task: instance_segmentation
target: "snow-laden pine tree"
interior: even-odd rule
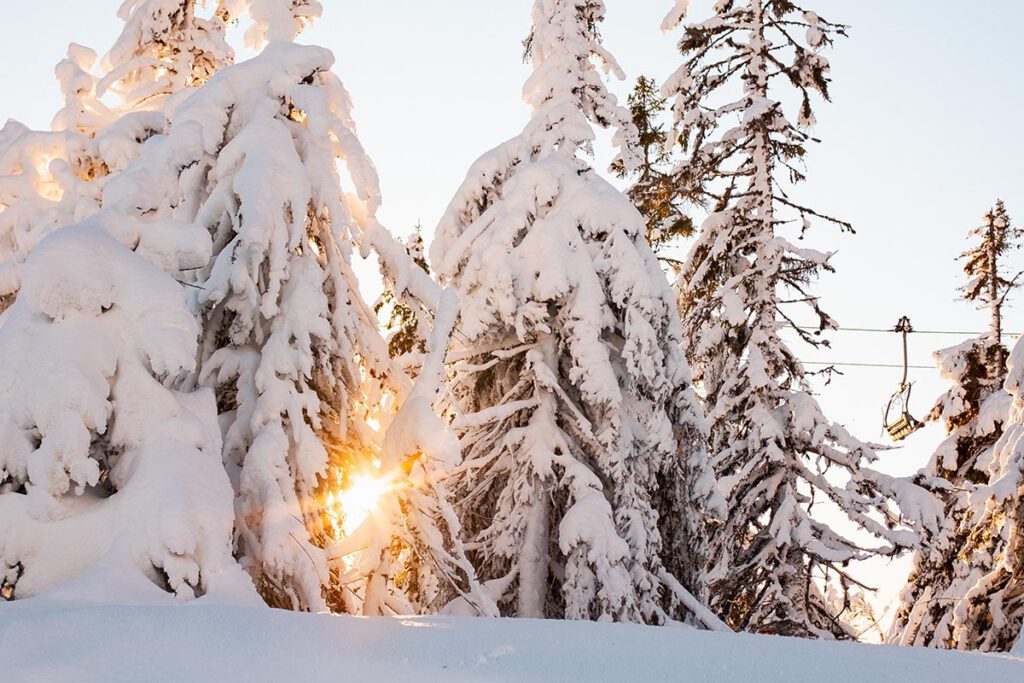
[[[632,181],[626,194],[646,219],[648,241],[661,259],[670,265],[677,265],[676,260],[661,253],[662,248],[675,241],[693,235],[694,227],[692,219],[684,213],[678,185],[672,178],[671,149],[665,124],[662,119],[667,109],[667,99],[661,96],[659,87],[653,79],[641,75],[627,100],[632,120],[637,129],[641,161],[636,167],[628,170],[620,165],[615,168],[618,176]]]
[[[707,406],[713,464],[727,502],[727,515],[712,540],[709,576],[712,608],[735,629],[806,636],[851,637],[822,590],[823,582],[837,582],[843,592],[856,582],[846,569],[849,562],[873,555],[890,555],[919,543],[919,534],[904,525],[905,515],[934,525],[941,509],[924,490],[866,467],[878,458],[871,448],[825,417],[811,391],[805,368],[779,335],[785,326],[816,347],[825,343],[816,335],[796,328],[801,307],[813,315],[819,332],[836,326],[809,287],[818,273],[831,270],[830,255],[796,245],[787,234],[803,235],[816,217],[849,229],[848,225],[793,201],[788,185],[804,178],[800,167],[814,120],[810,104],[812,92],[828,98],[828,61],[820,52],[845,30],[786,0],[722,0],[706,21],[686,25],[679,47],[686,60],[664,87],[664,95],[674,98],[675,137],[684,156],[674,175],[683,192],[710,210],[683,267],[679,283],[687,352]],[[786,117],[776,83],[781,80],[794,87],[800,106],[795,124]],[[680,0],[666,18],[664,29],[675,29],[684,21],[689,0]],[[844,517],[849,523],[840,527],[828,521]]]
[[[132,598],[139,570],[156,585],[184,600],[220,588],[244,591],[248,580],[231,557],[232,491],[220,459],[220,440],[213,394],[208,390],[180,393],[169,388],[176,378],[194,368],[199,330],[181,286],[149,261],[154,253],[171,272],[203,262],[209,255],[209,238],[198,229],[179,236],[180,226],[168,223],[142,224],[127,218],[103,213],[46,237],[26,260],[21,290],[0,331],[0,591],[6,599],[31,597],[95,568],[80,591],[115,602]]]
[[[351,260],[353,244],[377,250],[383,268],[399,295],[415,289],[423,306],[437,306],[437,288],[374,218],[381,199],[376,172],[357,138],[348,93],[330,69],[334,58],[326,49],[289,43],[300,27],[301,3],[277,1],[289,11],[273,12],[274,3],[252,2],[256,32],[270,40],[257,57],[224,69],[172,111],[168,132],[148,141],[139,160],[106,187],[105,202],[142,218],[160,217],[201,226],[213,237],[213,256],[208,266],[187,274],[203,328],[197,382],[215,390],[224,434],[224,459],[236,489],[236,552],[266,601],[275,606],[309,610],[374,611],[403,604],[398,574],[417,571],[422,584],[431,569],[461,563],[455,530],[424,540],[426,494],[400,519],[417,552],[400,553],[387,564],[386,587],[395,599],[385,600],[367,586],[382,572],[352,573],[347,548],[338,547],[327,499],[382,464],[381,432],[410,390],[410,381],[392,362],[372,311],[361,298]],[[413,599],[413,606],[437,606],[434,598]],[[468,576],[452,572],[434,577],[439,582]],[[444,587],[457,595],[468,587],[465,583]],[[344,185],[337,161],[342,161],[347,179]],[[423,457],[424,467],[436,467],[434,459]]]
[[[986,334],[935,354],[942,375],[954,385],[937,400],[929,419],[943,421],[948,435],[922,472],[945,505],[942,527],[917,554],[889,639],[902,644],[972,649],[986,636],[972,631],[978,624],[964,622],[965,615],[974,613],[963,605],[979,578],[991,571],[996,558],[989,543],[1004,531],[989,525],[1004,523],[1002,519],[989,520],[979,531],[978,522],[985,514],[989,496],[977,494],[987,489],[999,441],[1011,407],[1011,396],[1005,390],[1007,349],[1002,344],[1002,307],[1018,280],[1005,272],[1005,256],[1018,247],[1022,231],[1013,227],[1001,201],[985,215],[983,223],[969,234],[980,241],[961,256],[968,282],[962,290],[964,299],[990,310],[990,331]]]
[[[1009,358],[1005,388],[1012,400],[1004,433],[984,461],[979,460],[979,467],[984,466],[988,473],[987,483],[971,487],[967,502],[969,513],[965,520],[966,533],[957,558],[960,562],[954,583],[948,591],[952,603],[939,622],[925,630],[926,637],[909,640],[916,635],[914,628],[916,620],[929,621],[932,596],[926,594],[913,606],[909,617],[901,613],[902,620],[908,622],[903,632],[904,640],[963,650],[1008,651],[1019,638],[1024,618],[1024,469],[1024,342],[1019,340]],[[922,616],[920,604],[928,611]]]
[[[988,335],[935,353],[941,374],[954,385],[937,400],[929,419],[942,421],[948,434],[923,470],[924,479],[944,505],[945,513],[937,532],[928,534],[926,546],[917,551],[907,585],[901,594],[900,602],[889,640],[903,644],[954,647],[961,634],[955,632],[955,616],[964,597],[978,578],[975,553],[963,552],[977,541],[971,537],[979,515],[984,512],[985,501],[981,500],[980,510],[974,495],[977,487],[987,485],[996,445],[1007,419],[1012,398],[1001,388],[1006,371],[989,369],[989,364],[1001,354],[992,348],[998,343]],[[992,558],[982,552],[980,564],[990,566]]]
[[[524,132],[478,159],[444,215],[430,250],[433,267],[462,297],[451,379],[464,460],[451,484],[473,561],[504,615],[661,623],[688,618],[712,628],[720,624],[702,605],[706,519],[720,516],[703,445],[703,423],[680,347],[680,331],[672,293],[646,240],[644,219],[623,195],[594,172],[584,159],[594,138],[593,124],[612,128],[629,165],[635,130],[604,84],[601,71],[621,72],[597,34],[606,9],[600,0],[536,0],[527,51],[534,67],[523,92],[534,113]]]

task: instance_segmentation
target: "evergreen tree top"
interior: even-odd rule
[[[984,307],[1002,304],[1013,290],[1020,286],[1019,280],[1024,271],[1009,276],[1000,258],[1020,248],[1020,241],[1024,234],[1024,228],[1013,225],[1004,203],[1001,199],[983,216],[983,223],[969,231],[970,238],[980,238],[979,242],[959,256],[964,263],[963,269],[969,280],[960,290],[965,300],[975,302]]]
[[[652,79],[641,75],[627,101],[632,120],[638,131],[639,165],[629,171],[620,164],[613,164],[612,170],[621,178],[628,178],[634,181],[626,193],[647,222],[647,239],[657,254],[663,247],[677,238],[693,236],[694,221],[682,211],[683,200],[689,200],[685,190],[673,179],[671,147],[667,130],[661,119],[667,108],[667,99],[661,96],[658,84]],[[658,254],[662,261],[673,267],[678,267],[679,261]]]
[[[601,0],[536,0],[532,11],[533,23],[530,34],[524,42],[527,58],[531,60],[534,70],[524,86],[524,99],[533,109],[533,119],[524,134],[532,141],[535,152],[541,154],[558,149],[567,156],[574,156],[578,150],[591,151],[594,134],[591,124],[614,129],[613,144],[620,150],[614,162],[631,169],[638,161],[635,149],[636,132],[627,110],[620,105],[604,83],[603,76],[610,73],[621,80],[625,75],[613,56],[603,46],[598,28],[605,16],[605,6]]]

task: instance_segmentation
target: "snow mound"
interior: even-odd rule
[[[896,681],[984,680],[989,683],[1024,680],[1024,660],[1015,657],[808,640],[759,635],[714,633],[690,629],[580,622],[442,617],[401,619],[314,615],[271,609],[216,605],[204,598],[183,605],[91,606],[35,598],[0,607],[0,653],[5,681],[230,681],[376,680],[385,681],[667,681],[671,680],[786,681],[825,677],[832,681]]]

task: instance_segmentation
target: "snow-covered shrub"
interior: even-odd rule
[[[136,566],[159,586],[183,599],[203,594],[238,569],[231,555],[232,492],[220,460],[220,439],[213,396],[209,390],[181,393],[168,388],[180,375],[194,369],[199,331],[179,284],[140,255],[146,245],[163,253],[170,268],[192,267],[209,253],[209,240],[194,230],[188,237],[199,249],[170,259],[179,226],[145,225],[107,213],[44,238],[25,263],[22,289],[0,330],[0,577],[6,597],[29,597],[67,580],[103,559],[111,568],[110,582],[116,586],[125,566]]]
[[[330,547],[330,552],[343,559],[349,569],[342,581],[355,580],[352,597],[359,601],[349,611],[372,615],[444,612],[497,617],[499,609],[478,581],[460,537],[461,526],[446,483],[452,470],[462,461],[458,439],[436,412],[434,407],[443,385],[445,360],[458,313],[458,296],[450,289],[440,299],[432,331],[426,345],[423,366],[415,385],[386,429],[375,480],[384,490],[362,523]],[[342,516],[350,512],[341,507]]]

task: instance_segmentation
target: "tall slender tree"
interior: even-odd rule
[[[685,156],[672,177],[685,194],[704,204],[710,212],[682,268],[679,284],[687,351],[707,405],[713,463],[728,504],[727,517],[711,542],[711,605],[733,628],[814,637],[852,637],[822,590],[822,582],[837,582],[841,596],[858,581],[846,570],[849,562],[873,555],[891,555],[920,542],[899,509],[934,526],[941,510],[924,490],[866,467],[878,458],[870,447],[824,416],[811,390],[806,370],[779,334],[784,326],[815,347],[826,344],[819,333],[835,327],[809,286],[821,271],[831,271],[830,254],[796,246],[786,233],[805,234],[815,217],[850,231],[850,225],[793,201],[788,186],[805,178],[801,165],[811,138],[805,128],[815,124],[810,99],[814,92],[828,99],[828,62],[821,51],[846,30],[787,0],[722,0],[706,21],[686,25],[679,47],[686,60],[662,90],[673,99],[675,128],[672,134]],[[794,87],[800,103],[795,124],[787,118],[776,85],[781,80]],[[845,535],[811,508],[830,507],[866,534]],[[666,31],[682,25],[689,1],[679,0],[664,22]],[[816,334],[797,328],[796,317],[801,307],[816,318]],[[882,542],[869,547],[863,540],[873,536]]]
[[[601,43],[598,28],[606,12],[601,0],[537,0],[532,7],[533,27],[525,47],[534,68],[523,92],[533,114],[523,133],[479,158],[446,212],[431,248],[432,263],[443,281],[457,288],[462,298],[452,382],[464,460],[452,483],[472,558],[504,615],[660,623],[685,618],[713,627],[721,624],[700,604],[706,519],[720,517],[703,443],[703,424],[680,347],[680,331],[672,294],[645,238],[644,219],[623,195],[596,174],[583,158],[594,138],[593,124],[613,128],[624,167],[635,165],[635,129],[602,80],[598,64],[618,75],[621,71]]]
[[[929,418],[943,421],[948,435],[922,472],[944,503],[945,515],[940,530],[929,538],[927,547],[918,551],[889,638],[902,644],[971,649],[984,642],[991,648],[994,643],[986,632],[977,632],[979,615],[985,607],[966,609],[964,604],[981,576],[991,572],[998,559],[992,549],[997,548],[1004,530],[991,525],[1005,523],[1005,519],[986,516],[990,495],[978,493],[987,490],[997,450],[1011,407],[1011,395],[1005,391],[1007,350],[1002,343],[1002,309],[1019,276],[1011,278],[1005,274],[1004,257],[1019,246],[1021,231],[1013,226],[1001,201],[985,215],[983,224],[969,233],[980,241],[961,256],[968,282],[961,290],[965,299],[990,309],[990,329],[986,334],[935,354],[944,377],[954,385],[938,399]]]
[[[962,290],[964,299],[975,303],[981,308],[988,308],[990,313],[990,335],[995,343],[990,349],[994,355],[987,363],[989,377],[1000,380],[1005,376],[1006,349],[1003,345],[1002,308],[1009,295],[1019,287],[1024,270],[1011,275],[1006,266],[1006,257],[1021,246],[1021,239],[1024,235],[1024,228],[1013,226],[1002,200],[997,200],[996,205],[985,214],[982,224],[971,231],[970,236],[979,238],[979,243],[960,256],[964,261],[964,271],[969,280]]]

